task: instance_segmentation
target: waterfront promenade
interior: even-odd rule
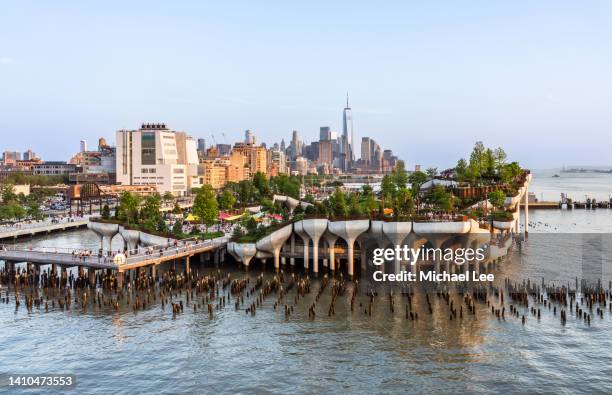
[[[117,255],[109,256],[92,255],[88,256],[79,254],[72,249],[50,248],[25,249],[9,245],[3,245],[0,251],[0,260],[17,263],[24,262],[41,265],[50,264],[66,267],[73,267],[77,266],[95,269],[109,269],[121,272],[142,267],[160,264],[166,262],[190,257],[199,254],[219,249],[227,244],[228,237],[222,237],[211,240],[180,242],[177,246],[169,245],[152,246],[138,249],[131,254],[125,255],[121,254],[118,260]]]
[[[88,221],[89,221],[87,217],[68,217],[58,220],[51,220],[39,221],[28,223],[21,223],[14,225],[7,225],[0,227],[0,239],[13,239],[21,237],[32,236],[40,234],[44,234],[72,229],[75,229],[87,226]]]

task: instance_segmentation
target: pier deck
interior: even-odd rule
[[[192,243],[175,247],[159,246],[154,246],[152,254],[142,253],[131,255],[126,257],[126,262],[122,264],[115,263],[112,257],[102,257],[96,256],[81,257],[65,250],[61,251],[57,249],[51,248],[28,250],[19,249],[12,246],[4,246],[0,252],[0,260],[19,263],[24,262],[39,264],[55,264],[60,266],[69,267],[82,266],[86,268],[103,269],[109,269],[116,270],[120,272],[146,266],[154,265],[173,260],[192,256],[198,254],[215,250],[226,245],[228,240],[227,236],[215,239],[207,240],[197,243]]]
[[[86,217],[72,221],[64,221],[57,223],[44,222],[42,223],[25,224],[19,227],[0,228],[0,239],[13,239],[28,236],[33,236],[39,234],[43,234],[71,229],[75,229],[87,226],[88,220]]]

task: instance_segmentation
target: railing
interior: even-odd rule
[[[198,243],[190,242],[186,244],[182,241],[176,246],[171,243],[167,244],[144,247],[127,251],[125,264],[151,259],[158,257],[164,257],[181,254],[187,252],[217,245],[225,243],[229,241],[229,235],[217,238],[204,240]],[[108,263],[113,263],[114,256],[95,254],[87,249],[78,249],[62,247],[39,247],[26,249],[11,245],[0,245],[0,255],[2,251],[11,252],[20,252],[26,254],[42,254],[56,256],[72,261],[76,263],[81,262]],[[163,254],[158,254],[161,249]]]
[[[40,221],[7,225],[0,225],[0,234],[22,230],[35,229],[40,228],[44,228],[53,226],[58,225],[69,224],[75,222],[79,222],[88,219],[88,215],[83,217],[78,217],[66,218],[54,221],[50,220]]]

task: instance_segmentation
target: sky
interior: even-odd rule
[[[340,132],[345,96],[349,92],[357,141],[367,135],[405,160],[408,169],[417,164],[446,168],[468,154],[476,140],[492,147],[502,146],[510,158],[534,169],[576,165],[612,165],[612,1],[345,1],[235,1],[117,2],[3,1],[0,17],[0,151],[32,149],[47,160],[67,160],[77,151],[82,138],[93,148],[100,136],[114,143],[116,129],[137,129],[142,122],[165,122],[173,129],[220,143],[242,140],[246,128],[255,131],[258,141],[272,142],[289,141],[293,129],[306,141],[317,140],[321,125]]]

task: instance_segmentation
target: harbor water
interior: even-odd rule
[[[539,319],[521,307],[521,315],[527,315],[526,324],[509,314],[502,320],[491,314],[491,308],[484,303],[476,303],[474,314],[450,321],[448,304],[436,294],[430,295],[432,310],[428,313],[423,293],[413,295],[418,320],[407,319],[404,313],[406,298],[396,293],[397,310],[390,312],[387,293],[380,288],[371,316],[363,311],[370,298],[365,294],[374,287],[365,277],[359,283],[347,282],[347,290],[338,297],[334,315],[327,314],[332,296],[328,287],[317,301],[316,318],[309,317],[308,308],[315,300],[324,278],[311,276],[311,290],[296,306],[294,314],[287,318],[281,308],[274,309],[275,296],[265,299],[255,315],[246,314],[244,308],[236,310],[232,303],[214,312],[213,319],[204,309],[173,314],[168,306],[162,307],[159,301],[135,312],[127,306],[116,310],[110,307],[95,309],[35,309],[30,313],[22,306],[16,310],[12,293],[9,303],[0,305],[0,372],[16,374],[75,374],[77,384],[76,393],[93,393],[100,390],[120,394],[149,393],[323,393],[453,393],[476,392],[493,393],[612,392],[612,369],[609,364],[612,354],[612,312],[605,308],[602,318],[594,317],[590,325],[570,314],[564,326],[560,323],[559,314],[542,305],[534,306],[543,310]],[[528,239],[515,245],[509,258],[492,269],[498,286],[502,287],[506,278],[514,282],[551,283],[575,287],[576,278],[598,281],[607,289],[612,278],[610,240],[612,210],[580,211],[532,210],[529,221],[534,224]],[[97,249],[100,240],[87,229],[20,241],[25,246],[50,246]],[[218,267],[193,265],[192,270],[213,273],[220,269],[238,279],[250,276],[252,282],[263,272],[266,279],[272,278],[271,267],[254,266],[248,273],[229,264]],[[350,310],[353,287],[359,287],[355,311]],[[453,295],[455,306],[461,305],[461,296]],[[500,298],[491,296],[491,303],[500,306]],[[594,254],[587,248],[594,245],[598,250]],[[286,298],[294,299],[295,289]],[[539,188],[535,178],[532,190]],[[184,293],[176,298],[186,300]],[[4,285],[2,296],[8,292]]]

